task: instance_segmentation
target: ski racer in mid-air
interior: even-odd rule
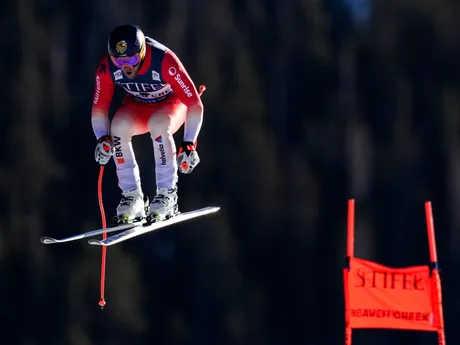
[[[146,217],[155,220],[163,220],[178,214],[178,196],[177,192],[178,170],[185,174],[191,173],[200,161],[196,148],[196,144],[203,120],[203,105],[196,87],[178,57],[167,47],[151,38],[145,36],[137,25],[127,24],[116,27],[111,33],[108,40],[108,52],[101,60],[96,70],[92,114],[92,127],[97,140],[95,159],[99,164],[106,165],[112,156],[115,162],[119,188],[122,193],[121,200],[116,211],[115,223],[130,222]],[[150,132],[152,140],[155,170],[156,194],[149,204],[142,190],[139,170],[132,144],[132,137]],[[116,85],[126,92],[125,98],[110,122],[108,113]],[[184,124],[184,133],[177,157],[173,135]]]

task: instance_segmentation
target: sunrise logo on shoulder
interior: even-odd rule
[[[180,74],[177,74],[175,78],[174,78],[178,83],[184,92],[187,96],[188,97],[192,97],[193,95],[189,88],[183,81],[181,78]]]
[[[180,74],[178,72],[177,74],[177,69],[174,67],[170,67],[168,70],[169,75],[174,76],[175,74],[175,78],[174,78],[177,82],[188,98],[193,96],[193,94],[190,90],[189,86],[186,85],[182,79]]]

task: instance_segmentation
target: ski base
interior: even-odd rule
[[[155,231],[168,226],[191,219],[202,216],[217,212],[221,208],[219,207],[211,206],[200,209],[181,213],[177,215],[166,220],[158,221],[151,223],[136,224],[136,225],[122,232],[109,237],[103,240],[90,239],[88,242],[90,245],[105,246],[110,246],[147,233],[150,232]]]

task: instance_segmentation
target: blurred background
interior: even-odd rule
[[[159,1],[83,0],[66,2],[53,0],[18,0],[4,3],[0,16],[3,47],[0,55],[5,83],[1,83],[2,124],[0,177],[2,216],[0,222],[0,345],[86,345],[165,344],[177,345],[320,345],[343,344],[344,334],[342,268],[344,264],[347,198],[356,198],[356,255],[394,267],[429,263],[423,202],[432,200],[443,286],[447,344],[458,344],[460,336],[455,329],[460,312],[459,288],[460,236],[460,143],[459,139],[460,91],[460,2],[456,0],[177,0]],[[106,308],[98,307],[101,248],[88,245],[86,241],[44,247],[38,240],[42,236],[63,237],[102,227],[96,191],[99,167],[94,160],[95,139],[90,119],[96,67],[105,52],[108,35],[115,26],[127,22],[139,24],[147,35],[165,44],[179,56],[197,86],[205,84],[205,118],[197,148],[202,161],[193,174],[179,177],[179,203],[182,211],[219,204],[221,212],[124,242],[107,250]],[[355,331],[354,344],[435,344],[436,334],[395,331]],[[155,186],[150,136],[133,138],[145,193],[152,195]],[[103,201],[109,221],[120,199],[113,161],[106,166],[103,182]],[[117,92],[113,105],[114,110],[123,95]]]

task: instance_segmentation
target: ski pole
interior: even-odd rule
[[[105,284],[105,280],[106,258],[106,248],[104,245],[102,248],[101,278],[100,283],[100,297],[99,306],[103,309],[106,303],[104,298]],[[106,218],[103,204],[102,193],[102,180],[104,171],[104,167],[105,166],[101,165],[99,174],[98,183],[98,199],[100,210],[102,221],[102,228],[105,229],[106,227]],[[107,239],[107,234],[105,231],[103,234],[103,239]]]

